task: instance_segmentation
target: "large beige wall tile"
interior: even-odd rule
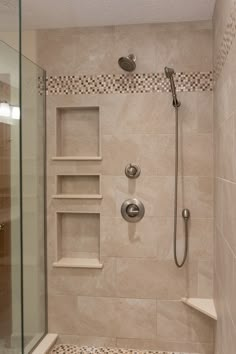
[[[101,251],[104,256],[131,257],[156,257],[160,260],[173,260],[173,218],[151,217],[146,216],[139,224],[129,224],[120,217],[115,218],[105,217],[101,219]],[[213,219],[197,219],[191,218],[189,226],[189,258],[192,260],[207,260],[212,257],[213,239]],[[178,252],[181,256],[184,244],[184,227],[183,218],[178,218]]]
[[[65,294],[89,296],[115,296],[116,285],[115,281],[116,277],[116,264],[114,258],[101,258],[104,265],[102,271],[99,269],[66,269],[50,268],[48,275],[49,289],[49,294],[55,295],[58,294]]]
[[[103,216],[107,216],[114,217],[116,214],[116,192],[117,178],[116,176],[108,175],[102,175],[101,178],[101,193],[103,197],[103,198],[101,202],[101,211]]]
[[[99,250],[100,219],[99,214],[95,214],[83,213],[79,214],[73,213],[63,213],[58,215],[60,222],[58,233],[60,233],[61,237],[60,244],[62,257],[76,257],[83,254],[88,255],[98,254]]]
[[[99,102],[101,109],[103,129],[102,130],[104,135],[127,134],[174,134],[175,130],[175,120],[174,111],[169,93],[150,93],[146,94],[113,94],[101,96]],[[181,107],[179,111],[179,121],[182,133],[212,133],[213,115],[212,108],[213,102],[213,97],[212,92],[180,92],[178,95],[181,102]]]
[[[212,259],[213,241],[213,219],[207,219],[203,218],[201,219],[191,219],[189,227],[189,258],[192,260],[209,261],[207,260]],[[184,232],[183,226],[182,228],[179,232]],[[183,225],[183,220],[181,224]]]
[[[232,118],[225,120],[217,130],[216,133],[216,142],[217,140],[216,149],[216,172],[217,176],[231,181],[235,180],[235,158],[234,135],[234,116]]]
[[[116,338],[104,337],[94,337],[84,336],[80,336],[79,338],[79,342],[81,346],[106,347],[116,347]]]
[[[236,290],[236,260],[234,257],[233,272],[233,278],[232,293],[235,294]],[[232,318],[234,323],[236,323],[236,308],[235,303],[233,300],[231,303]]]
[[[182,165],[180,168],[182,175],[189,176],[213,176],[213,143],[212,134],[201,134],[203,135],[197,134],[194,135],[190,134],[185,134],[180,139],[180,146],[181,154],[180,161],[182,158]]]
[[[146,215],[150,216],[169,217],[173,215],[174,181],[174,177],[169,177],[141,176],[135,185],[136,197],[143,201],[146,209]],[[202,177],[185,177],[183,178],[179,178],[179,215],[183,214],[181,210],[187,206],[190,210],[193,218],[211,218],[213,214],[212,210],[213,200],[213,195],[212,178]],[[120,207],[124,200],[130,197],[130,185],[126,177],[121,177],[117,179],[116,205],[116,213],[118,217],[120,214]]]
[[[231,318],[233,315],[233,310],[235,306],[234,303],[235,303],[234,298],[235,298],[233,290],[234,290],[234,255],[227,242],[217,230],[216,237],[216,256],[217,276],[220,280],[222,288],[222,292],[224,299],[225,307],[228,307],[231,313]]]
[[[131,53],[135,54],[137,57],[137,72],[153,72],[157,71],[156,60],[156,49],[154,44],[155,42],[155,32],[153,27],[157,27],[149,24],[147,25],[115,26],[114,38],[115,46],[114,53],[117,60],[120,56],[124,56]],[[118,72],[123,72],[120,68]]]
[[[131,259],[117,258],[117,295],[120,297],[145,298],[170,299],[179,299],[182,297],[188,296],[188,290],[193,282],[196,283],[197,272],[196,266],[190,265],[181,270],[177,269],[173,262],[174,261],[158,261],[142,259]]]
[[[101,254],[104,256],[129,257],[157,257],[157,236],[160,231],[159,228],[159,223],[157,219],[153,217],[146,217],[136,224],[127,223],[121,216],[116,218],[106,217],[101,217]]]
[[[117,307],[117,337],[136,338],[154,338],[156,335],[156,300],[130,299],[117,299]]]
[[[100,192],[99,187],[99,176],[97,175],[82,175],[78,176],[74,175],[60,175],[57,179],[57,193],[60,194],[66,194],[68,195],[75,194],[79,195],[88,194],[92,195],[101,193]]]
[[[149,175],[156,175],[169,176],[174,174],[175,140],[174,134],[140,135],[128,135],[108,135],[102,136],[103,166],[103,173],[121,175],[124,169],[124,163],[131,161],[135,161],[141,165],[143,173]],[[180,136],[180,155],[179,159],[180,163],[180,173],[187,176],[199,176],[199,171],[201,171],[201,176],[212,176],[213,143],[211,134],[185,134]],[[116,155],[120,151],[126,151],[126,160],[124,160],[122,155]],[[208,154],[204,153],[208,150]],[[114,160],[114,155],[117,158]]]
[[[221,288],[220,279],[217,275],[216,271],[217,267],[214,267],[214,300],[217,311],[217,315],[218,319],[215,328],[215,338],[214,342],[215,348],[215,353],[217,354],[222,353],[222,315],[223,301]]]
[[[116,336],[117,324],[117,310],[116,306],[117,300],[113,298],[107,297],[81,297],[81,296],[77,298],[77,306],[74,310],[77,318],[77,323],[76,334],[84,336],[101,336],[112,337]]]
[[[235,156],[236,152],[236,114],[234,114],[234,151],[233,156]],[[234,177],[234,182],[236,182],[236,161],[234,159],[233,163],[234,165],[234,169],[233,173]]]
[[[222,233],[223,230],[223,207],[222,209],[223,201],[223,182],[221,179],[217,178],[215,178],[214,183],[215,184],[214,189],[214,223]]]
[[[180,338],[185,341],[191,342],[192,337],[191,336],[191,310],[184,306],[185,305],[178,301],[157,301],[157,335],[158,339],[163,340],[176,341]]]
[[[197,352],[204,354],[210,354],[215,353],[215,347],[214,342],[210,342],[212,343],[198,343],[197,346]]]
[[[77,325],[77,317],[75,311],[77,304],[77,297],[69,295],[49,295],[48,300],[48,328],[49,332],[52,332],[68,334],[72,334],[76,333]]]
[[[174,111],[171,104],[171,99],[169,93],[158,94],[160,93],[149,93],[147,94],[144,93],[140,94],[115,94],[103,95],[100,97],[100,101],[102,118],[102,131],[104,135],[142,134],[174,133]]]
[[[186,207],[190,209],[193,218],[211,218],[213,215],[213,209],[212,211],[213,203],[213,182],[212,178],[204,177],[185,177],[179,181],[180,186],[179,189],[179,213],[181,216],[182,209]]]
[[[148,175],[154,175],[156,170],[156,166],[153,161],[155,154],[156,139],[154,135],[131,134],[127,135],[121,135],[117,136],[111,135],[102,135],[102,154],[103,158],[102,165],[102,173],[106,175],[123,175],[125,167],[128,163],[133,162],[140,164],[142,167],[142,173]]]
[[[236,225],[236,203],[235,205],[236,197],[236,186],[234,183],[228,182],[223,184],[223,206],[222,204],[223,210],[223,234],[233,251],[235,255],[236,253],[236,239],[235,235]]]
[[[75,345],[80,345],[79,338],[79,336],[75,335],[70,335],[60,334],[60,335],[57,339],[57,344],[63,344],[63,343]]]
[[[79,346],[108,347],[116,347],[116,338],[103,337],[85,336],[71,335],[67,335],[61,334],[63,335],[60,335],[57,341],[57,344],[70,344]]]
[[[194,310],[190,309],[180,302],[178,301],[157,301],[157,335],[160,339],[164,340],[168,339],[174,341],[178,341],[178,337],[190,342],[206,342],[211,341],[213,334],[212,321],[209,319],[206,320],[205,316],[201,314]],[[193,328],[192,323],[195,323]]]
[[[87,107],[78,109],[74,108],[60,109],[57,113],[57,132],[58,136],[57,147],[57,155],[62,156],[88,156],[92,157],[100,155],[99,150],[99,108],[89,108]]]
[[[213,290],[213,260],[211,259],[212,260],[199,261],[198,264],[198,273],[197,271],[198,277],[198,289],[197,293],[199,298],[212,298]],[[214,247],[210,248],[213,249],[213,248]]]
[[[113,67],[116,66],[118,67],[117,62],[118,58],[114,56],[115,45],[114,38],[114,31],[113,27],[98,27],[96,28],[84,28],[77,30],[79,34],[79,39],[76,45],[76,60],[75,73],[83,74],[102,73],[109,71],[109,72],[113,72]]]
[[[89,28],[80,28],[48,30],[44,30],[38,31],[38,58],[39,64],[45,68],[50,75],[62,74],[71,75],[79,74],[120,73],[122,72],[117,63],[119,57],[134,53],[137,57],[137,72],[151,72],[162,71],[166,65],[174,65],[178,71],[206,71],[211,70],[212,66],[211,41],[211,29],[209,24],[200,24],[183,24],[179,26],[178,24],[160,25],[141,25]],[[196,41],[198,43],[199,49],[196,53],[195,46]]]
[[[59,73],[67,75],[86,74],[106,72],[106,70],[111,71],[112,66],[108,67],[109,63],[114,63],[113,48],[113,32],[111,27],[106,28],[101,28],[91,29],[87,28],[83,29],[77,29],[43,30],[38,32],[39,48],[38,55],[40,64],[45,68],[50,75],[55,75]],[[92,55],[88,53],[96,53],[96,55]]]
[[[216,122],[218,125],[222,122],[230,118],[235,112],[236,108],[235,95],[234,95],[236,87],[235,81],[236,73],[234,69],[234,64],[236,56],[236,42],[233,37],[231,38],[233,41],[231,47],[229,47],[229,52],[225,59],[224,65],[220,73],[220,75],[215,86],[215,96],[214,100],[216,104],[216,106],[214,110],[218,118]],[[235,3],[234,5],[234,12],[235,10]],[[232,16],[235,17],[235,14]],[[234,37],[234,31],[233,34]]]
[[[179,110],[179,122],[181,129],[182,133],[201,133],[199,134],[212,133],[213,131],[213,92],[181,92],[177,94],[181,102],[181,106]]]
[[[174,181],[173,177],[140,176],[136,183],[133,180],[132,182],[135,183],[135,188],[132,194],[137,198],[139,198],[143,203],[145,207],[145,216],[171,216],[173,213],[173,201]],[[117,185],[116,200],[117,206],[116,211],[118,217],[120,214],[120,208],[124,200],[130,198],[130,184],[126,177],[120,177],[117,181]]]
[[[229,311],[228,312],[228,308],[223,306],[223,310],[222,315],[220,318],[220,322],[218,325],[219,327],[218,338],[222,340],[218,342],[218,353],[221,349],[223,353],[225,352],[234,353],[235,351],[235,347],[236,343],[235,340],[236,336],[235,335],[236,333],[234,324],[232,321],[231,315]]]
[[[198,219],[191,217],[189,224],[189,260],[194,261],[201,260],[206,261],[212,258],[213,240],[213,219],[198,218]],[[156,233],[157,241],[157,258],[161,260],[173,260],[173,228],[174,222],[173,218],[158,218],[157,221]],[[177,219],[177,250],[179,257],[183,257],[184,241],[184,222],[182,217]]]
[[[77,313],[78,319],[77,330],[79,335],[100,336],[114,336],[130,338],[134,338],[138,337],[143,338],[153,338],[156,334],[156,301],[152,300],[128,299],[107,298],[93,297],[78,297],[77,308]]]
[[[214,37],[213,45],[214,51],[214,57],[216,60],[218,52],[218,51],[222,41],[223,35],[225,31],[225,29],[229,20],[230,13],[231,13],[234,1],[235,0],[217,0],[216,3],[213,20],[214,28],[214,33],[213,31]]]
[[[37,52],[39,63],[46,71],[52,75],[56,75],[59,71],[63,74],[72,75],[75,69],[76,53],[76,48],[73,44],[78,41],[78,36],[77,31],[72,29],[71,30],[60,29],[56,30],[46,30],[38,31],[38,54]],[[55,67],[55,62],[57,64]]]
[[[207,317],[198,311],[192,310],[191,317],[191,322],[192,326],[191,331],[191,335],[193,342],[212,342],[213,340],[214,330],[214,326],[215,324],[211,318]]]
[[[158,43],[156,47],[157,65],[159,72],[165,66],[175,67],[177,71],[205,71],[212,70],[212,62],[211,33],[211,29],[205,29],[197,31],[193,30],[187,24],[185,32],[176,28],[172,31],[170,26],[169,31],[159,31],[157,26],[156,43]],[[199,46],[196,52],[196,42]]]

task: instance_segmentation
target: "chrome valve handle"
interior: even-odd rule
[[[141,172],[141,170],[139,166],[131,163],[127,165],[125,169],[125,173],[128,178],[134,179],[139,177]]]

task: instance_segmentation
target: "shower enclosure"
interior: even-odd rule
[[[45,265],[45,223],[44,219],[45,211],[44,199],[45,185],[45,94],[44,86],[45,74],[42,69],[22,55],[21,48],[20,13],[20,2],[0,3],[1,24],[0,29],[0,353],[29,353],[46,332],[46,288]]]

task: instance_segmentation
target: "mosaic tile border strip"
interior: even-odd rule
[[[172,352],[160,351],[138,350],[131,349],[113,348],[97,347],[93,347],[83,346],[81,347],[74,345],[65,344],[55,345],[54,347],[50,353],[51,354],[188,354],[186,353],[180,353]]]
[[[125,93],[143,93],[166,92],[170,92],[170,85],[168,80],[163,73],[136,73],[134,74],[122,74],[118,75],[114,74],[106,74],[87,76],[89,75],[73,76],[51,76],[46,78],[46,93],[49,95],[67,95],[100,94]],[[213,87],[213,72],[192,72],[188,73],[180,72],[181,73],[176,73],[175,80],[177,91],[181,92],[204,91],[211,91]],[[42,79],[39,79],[39,91],[43,93],[43,83]]]
[[[231,48],[236,35],[236,1],[234,1],[231,14],[230,13],[229,21],[226,26],[225,33],[224,31],[223,37],[218,54],[217,55],[216,61],[214,67],[214,83],[217,80],[223,68]]]

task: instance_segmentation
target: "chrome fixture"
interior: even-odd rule
[[[141,170],[139,166],[131,163],[127,165],[125,169],[125,173],[127,177],[131,179],[135,179],[139,177],[141,172]]]
[[[189,209],[183,209],[182,214],[182,218],[183,216],[184,220],[188,220],[190,217],[190,213]]]
[[[177,203],[178,197],[178,148],[179,142],[178,144],[179,136],[178,138],[179,131],[178,127],[179,123],[178,124],[179,118],[179,108],[181,104],[177,97],[176,89],[174,81],[174,77],[175,71],[171,68],[165,67],[165,73],[166,77],[170,80],[170,84],[173,100],[173,105],[175,109],[175,181],[174,204],[174,258],[176,266],[180,268],[185,264],[187,258],[188,252],[188,222],[190,217],[190,213],[189,209],[185,209],[182,211],[182,215],[185,225],[185,245],[184,254],[183,258],[181,262],[178,261],[177,252],[177,221],[178,201]]]
[[[144,216],[145,212],[145,209],[143,203],[139,200],[135,198],[133,199],[129,199],[123,202],[123,203],[121,207],[121,213],[123,218],[127,221],[131,223],[136,223],[141,220]]]
[[[124,57],[120,57],[118,61],[119,66],[124,70],[128,72],[131,72],[135,70],[136,68],[136,58],[134,54],[130,54],[130,55]]]
[[[165,67],[165,73],[166,77],[170,80],[170,84],[173,100],[173,106],[176,107],[180,107],[181,104],[179,100],[178,102],[176,91],[176,89],[173,76],[175,75],[175,72],[173,68]]]

